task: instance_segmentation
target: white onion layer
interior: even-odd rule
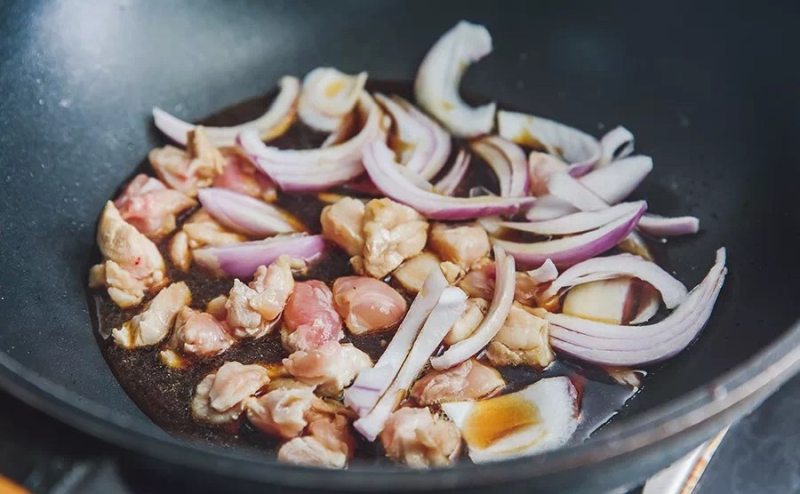
[[[459,85],[464,72],[471,63],[479,60],[490,53],[492,49],[492,41],[491,36],[485,27],[461,20],[457,25],[444,34],[432,47],[420,65],[415,83],[415,96],[421,106],[439,120],[457,137],[472,137],[490,132],[493,127],[496,105],[492,103],[478,107],[470,107],[459,96]]]
[[[296,77],[284,76],[279,82],[280,91],[266,112],[257,119],[244,123],[227,127],[204,127],[210,143],[216,147],[233,146],[239,133],[246,130],[252,130],[264,140],[270,140],[279,136],[290,126],[295,114],[296,104],[300,91],[300,83]],[[180,119],[155,106],[152,110],[155,126],[172,140],[182,145],[186,146],[188,133],[194,129],[195,125]]]

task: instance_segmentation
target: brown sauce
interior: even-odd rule
[[[477,402],[465,422],[463,430],[463,437],[468,444],[480,449],[486,449],[501,440],[523,429],[539,424],[541,419],[538,407],[516,394],[509,394]]]
[[[184,369],[169,369],[158,360],[160,345],[153,348],[126,350],[117,347],[108,336],[110,332],[141,310],[141,306],[127,311],[119,309],[103,290],[94,290],[89,295],[98,343],[111,370],[130,397],[156,424],[173,435],[203,441],[222,447],[252,448],[274,452],[279,445],[278,441],[250,427],[245,420],[237,430],[204,425],[191,420],[190,401],[194,388],[201,379],[227,361],[278,365],[285,354],[277,331],[258,340],[238,343],[219,356],[190,362]],[[583,368],[569,361],[558,361],[542,372],[529,367],[503,368],[498,369],[508,383],[507,391],[515,391],[545,377],[569,375],[581,393],[581,423],[572,441],[581,441],[609,420],[635,393],[632,388],[616,384],[601,370]],[[192,307],[202,309],[209,300],[230,290],[233,279],[213,277],[194,267],[186,274],[171,266],[166,250],[169,236],[159,246],[169,267],[171,281],[185,281],[192,292]],[[293,214],[313,233],[320,232],[319,215],[325,204],[314,194],[280,194],[276,204]],[[205,125],[230,125],[260,116],[274,96],[274,92],[230,107],[205,120]],[[492,415],[502,415],[495,425],[479,432],[481,441],[490,440],[537,419],[535,411],[517,409],[512,413],[485,407],[483,421]],[[338,249],[329,249],[326,255],[310,269],[306,277],[331,283],[338,277],[351,273],[347,255]],[[270,145],[297,149],[318,147],[326,136],[298,123]],[[474,155],[473,164],[456,194],[465,196],[471,187],[480,185],[496,192],[499,188],[490,168]],[[356,337],[349,335],[349,340],[376,360],[392,337],[391,331],[379,334]],[[356,461],[384,461],[379,441],[371,445],[356,435],[359,442],[355,453]],[[370,90],[410,97],[410,85],[405,83],[381,82],[367,84]],[[154,175],[145,159],[136,171]],[[453,156],[463,144],[458,142],[453,151]],[[190,215],[191,211],[183,215],[178,225]],[[359,195],[348,191],[334,190],[351,195]]]

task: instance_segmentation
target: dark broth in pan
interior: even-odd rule
[[[184,369],[167,368],[158,358],[159,347],[129,350],[118,347],[109,336],[110,332],[141,310],[141,306],[123,311],[111,301],[105,290],[92,290],[89,296],[98,343],[112,371],[131,398],[158,425],[173,435],[206,441],[222,447],[240,446],[275,451],[279,443],[275,439],[244,424],[235,424],[236,428],[207,426],[194,421],[191,416],[190,401],[195,386],[207,374],[217,369],[226,361],[238,361],[242,363],[279,363],[287,354],[276,331],[260,339],[242,341],[216,357],[194,360]],[[635,393],[634,388],[618,384],[600,369],[585,368],[560,358],[543,373],[530,367],[498,368],[508,383],[507,391],[520,389],[542,378],[563,375],[570,377],[581,395],[581,421],[572,441],[581,441],[609,420]],[[209,300],[230,290],[233,279],[214,277],[194,265],[187,274],[173,267],[166,252],[168,236],[159,246],[167,264],[171,281],[186,281],[192,293],[192,307],[203,309]],[[312,233],[320,232],[319,215],[325,204],[314,194],[281,194],[276,204],[295,215]],[[230,107],[205,120],[205,125],[229,125],[257,117],[269,104],[274,92]],[[352,273],[346,253],[331,247],[322,259],[313,264],[306,277],[331,283],[338,277]],[[318,147],[326,136],[297,122],[288,132],[269,144],[284,148],[305,148]],[[463,195],[472,187],[480,185],[496,192],[498,183],[490,168],[477,157],[473,156],[474,163],[456,195]],[[374,362],[379,356],[394,333],[387,333],[357,337],[348,334],[349,341],[370,355]],[[375,444],[366,443],[356,434],[360,441],[355,454],[357,459],[377,461],[384,457],[378,440]],[[390,82],[372,82],[367,87],[372,91],[410,96],[410,84]],[[153,173],[145,160],[136,172]],[[453,153],[465,145],[456,141]],[[181,216],[179,224],[191,214],[192,210]]]

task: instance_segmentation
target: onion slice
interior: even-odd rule
[[[470,358],[478,353],[491,341],[501,328],[511,308],[514,298],[516,280],[515,271],[515,261],[513,257],[506,254],[503,248],[495,246],[494,251],[496,271],[495,288],[491,304],[487,313],[480,325],[469,337],[451,346],[441,355],[431,359],[431,366],[438,370],[450,368]]]
[[[664,360],[680,352],[694,340],[708,321],[727,273],[725,248],[717,250],[716,261],[703,281],[690,292],[685,301],[666,318],[655,324],[632,327],[609,324],[558,314],[549,313],[537,308],[537,314],[551,321],[551,342],[557,350],[585,361],[601,365],[632,366],[648,364]]]
[[[198,197],[204,209],[222,225],[249,236],[260,237],[278,233],[288,233],[298,231],[288,220],[288,215],[276,207],[247,195],[241,194],[223,188],[204,188],[199,190]]]
[[[512,214],[524,206],[531,204],[536,198],[505,198],[489,196],[466,198],[445,196],[421,189],[402,172],[402,167],[395,162],[393,153],[382,141],[374,141],[366,146],[363,157],[363,163],[371,179],[381,192],[395,201],[408,205],[429,218],[447,220],[461,220],[501,214]]]
[[[614,162],[609,166],[596,170],[579,179],[579,182],[609,204],[615,204],[623,200],[633,192],[653,169],[653,163],[652,158],[645,156],[631,156]]]
[[[537,150],[544,150],[553,155],[560,157],[570,164],[571,175],[580,176],[589,171],[600,159],[602,154],[600,143],[595,138],[584,132],[552,120],[519,112],[497,111],[498,130],[499,136],[521,145],[532,147]]]
[[[289,128],[294,120],[296,111],[296,104],[300,91],[300,83],[296,77],[286,76],[280,79],[279,83],[280,91],[264,114],[256,119],[248,122],[228,127],[212,127],[204,126],[209,142],[216,147],[233,146],[236,142],[237,135],[244,130],[252,130],[262,139],[267,141],[279,137]],[[187,134],[195,128],[195,124],[184,121],[155,106],[152,111],[155,126],[169,138],[183,146],[187,145]]]
[[[552,195],[569,203],[581,211],[595,211],[608,208],[608,204],[577,180],[566,173],[558,173],[551,176],[548,181],[548,190]]]
[[[344,391],[344,403],[352,409],[360,416],[366,415],[375,405],[394,379],[407,356],[422,326],[439,300],[448,283],[440,269],[432,269],[425,280],[422,287],[409,308],[403,320],[386,348],[379,359],[373,367],[364,369],[359,373],[352,385]]]
[[[225,275],[242,279],[249,279],[260,265],[269,265],[281,255],[286,255],[306,261],[312,261],[323,253],[326,245],[322,235],[296,235],[277,236],[269,239],[215,247],[207,247],[193,250],[193,258],[197,263],[219,275]]]
[[[566,235],[580,233],[599,228],[642,207],[645,203],[641,201],[622,203],[596,211],[582,211],[550,220],[527,222],[502,222],[501,226],[509,229],[534,233],[540,235]]]
[[[415,83],[415,96],[420,105],[439,120],[457,137],[472,137],[490,132],[493,127],[496,105],[492,103],[474,108],[467,105],[459,96],[459,86],[463,74],[470,64],[479,60],[490,53],[492,49],[492,41],[491,36],[485,27],[461,20],[457,25],[444,34],[432,47],[420,65]]]
[[[359,102],[360,110],[367,115],[365,124],[357,134],[346,142],[328,147],[306,150],[283,150],[265,145],[254,132],[246,131],[239,136],[239,144],[258,166],[285,191],[316,191],[328,188],[348,181],[363,173],[361,156],[364,146],[371,141],[381,139],[383,135],[380,127],[382,111],[369,95],[363,92]]]
[[[530,455],[557,448],[567,443],[576,430],[580,422],[579,394],[568,377],[559,376],[542,379],[516,392],[480,401],[467,401],[441,404],[442,409],[462,432],[468,447],[470,459],[477,464]],[[498,434],[487,433],[488,429]]]
[[[675,217],[672,218],[649,214],[645,214],[640,220],[638,226],[643,232],[660,237],[668,237],[685,235],[697,233],[699,230],[699,219],[691,216]]]
[[[646,203],[643,202],[640,208],[600,228],[577,235],[548,241],[524,243],[515,242],[494,238],[494,245],[503,247],[509,254],[515,257],[518,264],[524,268],[539,266],[549,258],[558,268],[565,268],[607,251],[612,248],[629,234],[635,227],[639,219],[646,209]]]
[[[353,110],[363,90],[367,80],[367,72],[362,72],[356,75],[349,75],[330,67],[318,67],[307,74],[304,78],[298,104],[298,114],[303,122],[315,129],[325,132],[333,132],[340,128],[343,121]]]
[[[612,165],[597,169],[577,179],[580,183],[608,204],[616,204],[628,197],[652,170],[653,166],[652,158],[645,156],[634,156],[615,161]],[[532,221],[538,221],[556,218],[578,211],[578,209],[568,202],[552,195],[547,195],[537,199],[537,203],[528,211],[526,218]]]
[[[602,155],[596,166],[601,167],[605,166],[618,159],[624,158],[632,153],[634,149],[634,136],[629,130],[621,126],[619,126],[606,133],[600,140],[601,151]]]
[[[549,257],[540,267],[529,271],[527,273],[535,283],[540,284],[551,282],[558,277],[558,269]]]
[[[435,184],[434,189],[437,192],[444,195],[452,196],[462,181],[468,170],[471,162],[471,155],[463,150],[460,150],[457,155],[451,167],[446,174]]]
[[[428,359],[441,343],[445,336],[464,311],[466,307],[467,295],[460,289],[456,287],[448,287],[443,290],[436,305],[431,312],[419,333],[406,359],[403,363],[394,380],[372,410],[366,415],[355,421],[353,425],[367,440],[374,441],[383,429],[385,423],[399,402],[406,393],[425,366]]]
[[[376,94],[376,99],[391,116],[394,123],[395,134],[390,141],[394,143],[402,164],[425,179],[430,180],[440,171],[446,162],[450,152],[450,138],[446,131],[430,118],[412,107],[410,103],[397,96],[390,97],[380,94]]]
[[[473,151],[486,161],[496,174],[500,185],[500,196],[507,197],[524,196],[528,194],[529,186],[528,163],[524,153],[516,144],[497,136],[487,136],[473,141],[469,144]]]

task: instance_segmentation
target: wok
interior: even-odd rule
[[[800,366],[800,329],[796,297],[800,271],[796,253],[800,220],[797,193],[800,174],[794,149],[800,130],[800,67],[796,63],[798,13],[796,5],[675,2],[546,2],[526,3],[452,2],[115,2],[3,2],[0,8],[0,211],[2,215],[0,235],[0,383],[12,393],[55,417],[161,465],[177,466],[229,486],[263,484],[312,489],[367,490],[482,489],[486,486],[548,490],[578,489],[592,492],[641,479],[751,410]],[[560,120],[595,133],[622,123],[636,134],[638,151],[653,156],[657,167],[638,192],[650,201],[651,210],[663,214],[689,213],[701,218],[702,234],[669,243],[667,263],[691,287],[711,265],[716,247],[728,246],[730,275],[709,325],[694,346],[655,370],[640,395],[611,423],[586,442],[538,456],[482,466],[465,465],[424,472],[364,465],[339,473],[276,464],[272,457],[193,443],[168,436],[145,417],[121,389],[101,355],[93,333],[84,289],[93,251],[95,220],[104,202],[131,173],[150,148],[163,142],[150,123],[150,108],[157,104],[192,120],[269,90],[281,74],[301,75],[322,64],[350,71],[366,70],[376,79],[409,80],[430,44],[461,17],[487,25],[495,38],[495,52],[467,73],[463,90]]]

